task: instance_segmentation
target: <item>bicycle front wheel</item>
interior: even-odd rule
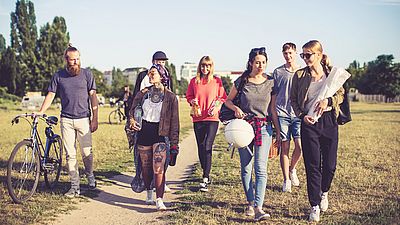
[[[40,162],[38,153],[33,149],[33,145],[31,141],[25,140],[18,143],[14,148],[12,152],[8,162],[7,173],[7,187],[9,194],[15,203],[21,203],[27,200],[33,195],[36,190],[38,184],[40,173]]]
[[[45,182],[47,187],[51,189],[55,187],[58,182],[60,175],[62,167],[62,157],[63,147],[62,142],[60,137],[57,137],[53,143],[50,146],[49,152],[45,162],[44,163],[44,176]]]
[[[117,124],[121,123],[121,122],[123,119],[123,115],[120,111],[116,110],[112,111],[109,115],[109,123],[112,124]]]

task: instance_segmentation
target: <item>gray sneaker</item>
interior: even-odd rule
[[[94,175],[89,175],[87,176],[89,189],[92,190],[96,188],[97,187],[97,183],[95,179]]]
[[[63,195],[69,198],[71,198],[78,197],[80,194],[80,189],[75,187],[71,187],[68,192],[67,192]]]
[[[323,192],[321,196],[320,208],[322,212],[323,212],[327,211],[328,207],[328,192]]]

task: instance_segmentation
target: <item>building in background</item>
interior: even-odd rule
[[[239,76],[241,76],[243,72],[243,71],[215,71],[214,73],[220,77],[229,77],[233,83]]]
[[[181,77],[180,75],[181,80],[183,78],[187,80],[188,81],[192,78],[196,76],[197,70],[197,64],[195,63],[185,62],[181,67],[180,73]]]

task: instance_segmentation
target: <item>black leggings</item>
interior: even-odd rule
[[[313,125],[307,125],[302,120],[301,129],[301,143],[303,152],[303,156],[306,170],[308,198],[311,206],[319,205],[321,200],[321,192],[325,192],[329,191],[335,172],[337,159],[338,137],[338,126],[335,115],[333,111],[324,112],[318,122]]]
[[[209,176],[211,168],[212,156],[212,148],[218,128],[219,122],[217,121],[202,121],[200,122],[194,122],[194,130],[196,138],[198,149],[198,154],[202,169],[203,169],[203,178],[209,178]]]

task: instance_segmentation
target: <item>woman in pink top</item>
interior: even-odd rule
[[[208,191],[208,186],[210,182],[209,176],[211,168],[212,154],[212,147],[217,131],[219,123],[218,117],[220,108],[222,104],[227,98],[221,79],[213,74],[214,70],[214,64],[212,60],[209,56],[203,56],[200,61],[197,70],[197,76],[191,79],[186,94],[186,99],[192,107],[194,106],[200,110],[192,116],[192,118],[198,149],[198,153],[203,173],[203,182],[200,183],[200,191]]]

